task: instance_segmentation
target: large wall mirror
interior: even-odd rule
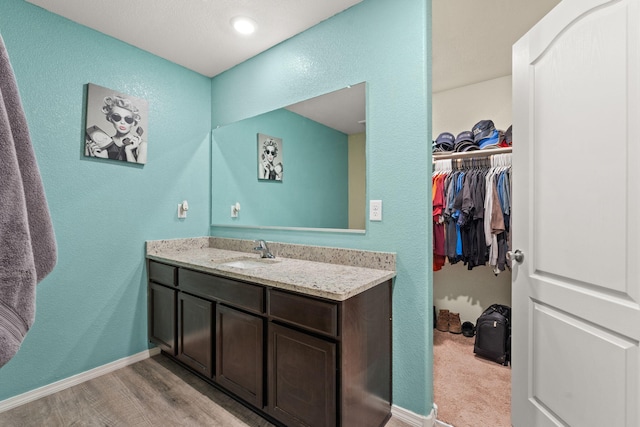
[[[365,229],[366,182],[366,83],[364,82],[212,130],[212,225],[217,226],[293,228],[361,231]]]

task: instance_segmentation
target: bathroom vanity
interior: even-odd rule
[[[264,259],[251,252],[253,242],[231,239],[201,238],[170,241],[147,242],[149,325],[149,339],[168,355],[272,421],[285,426],[350,426],[375,427],[384,425],[390,416],[391,402],[391,313],[392,279],[395,275],[395,254],[270,243],[271,250],[279,255],[274,259]]]

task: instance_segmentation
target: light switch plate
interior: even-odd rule
[[[382,201],[380,200],[370,200],[370,208],[369,217],[370,221],[382,221]]]

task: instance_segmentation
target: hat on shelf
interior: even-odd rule
[[[434,152],[449,151],[453,151],[455,138],[452,133],[446,132],[442,132],[436,139],[432,147]]]
[[[492,120],[481,120],[473,126],[472,131],[474,137],[474,141],[479,145],[479,141],[488,137],[491,136],[495,129],[495,126]]]
[[[441,146],[435,144],[435,140],[432,145],[432,153],[446,153],[451,151],[452,150],[447,150],[445,149]]]
[[[491,135],[477,142],[480,149],[494,148],[498,148],[501,138],[501,134],[502,132],[496,129],[491,134]]]
[[[498,146],[498,148],[509,148],[512,146],[511,143],[511,125],[505,132],[501,131],[500,132],[500,136]]]
[[[469,142],[473,143],[474,141],[473,133],[470,131],[463,131],[459,133],[455,139],[454,145],[455,144],[457,144],[461,142]]]
[[[456,152],[464,152],[468,151],[479,150],[479,148],[475,143],[467,141],[461,141],[455,145],[454,150]]]
[[[454,144],[454,152],[463,152],[478,149],[474,141],[473,135],[471,131],[462,131],[456,136]]]

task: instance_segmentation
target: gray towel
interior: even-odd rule
[[[16,354],[35,318],[35,285],[52,271],[57,259],[56,243],[45,195],[15,78],[3,40],[0,35],[0,368]]]

